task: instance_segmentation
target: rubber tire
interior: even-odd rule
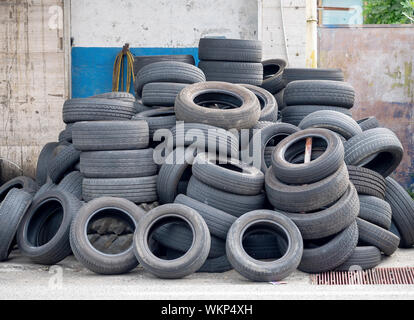
[[[236,217],[239,217],[248,212],[264,208],[266,195],[262,193],[254,196],[238,195],[222,191],[211,187],[201,182],[193,176],[190,180],[187,191],[187,196],[206,204],[226,212]]]
[[[174,61],[160,61],[162,62],[157,62],[144,66],[137,75],[136,82],[136,92],[138,97],[142,97],[142,91],[144,86],[149,83],[162,82],[191,84],[206,81],[205,75],[201,69],[187,63]]]
[[[339,134],[347,140],[357,135],[362,133],[362,130],[356,121],[349,117],[339,112],[325,110],[327,111],[318,111],[311,114],[304,118],[299,125],[302,130],[312,128],[322,128],[330,130]]]
[[[147,106],[164,106],[169,107],[174,106],[175,100],[177,96],[181,91],[183,89],[187,86],[187,84],[177,83],[159,82],[147,83],[143,88],[142,97],[142,103]]]
[[[198,154],[194,161],[192,168],[193,175],[201,182],[222,191],[235,194],[252,196],[260,194],[263,189],[265,177],[263,173],[258,169],[252,166],[247,165],[239,160],[236,159],[222,158],[203,153],[202,154]],[[217,164],[217,160],[219,163],[223,161],[224,165]],[[233,169],[233,167],[238,169]]]
[[[192,85],[183,89],[177,97],[175,104],[175,110],[177,119],[186,122],[202,123],[215,126],[226,129],[240,129],[253,127],[258,121],[260,117],[260,104],[255,94],[247,89],[240,86],[221,82],[206,82]],[[195,103],[194,99],[202,93],[213,95],[211,98],[207,96],[206,101],[201,101],[198,103],[216,103],[225,102],[227,96],[230,95],[236,97],[241,106],[233,109],[214,109],[203,107]]]
[[[307,185],[300,185],[298,186],[285,184],[280,181],[274,176],[272,168],[268,170],[265,177],[266,193],[269,201],[277,210],[281,210],[287,212],[299,213],[304,212],[310,212],[331,205],[341,198],[346,191],[349,185],[349,179],[347,170],[345,164],[332,175],[318,182]]]
[[[205,74],[207,82],[215,81],[226,82],[234,84],[248,84],[256,86],[261,86],[263,81],[263,65],[260,63],[238,62],[217,61],[200,61],[199,67]]]
[[[389,230],[391,226],[392,215],[392,211],[390,205],[385,201],[373,196],[359,195],[360,203],[360,209],[359,218],[374,224],[384,229]]]
[[[124,252],[114,255],[102,253],[92,246],[85,231],[88,223],[92,217],[106,208],[119,209],[124,215],[126,214],[135,224],[135,228],[138,224],[138,221],[146,214],[144,210],[138,207],[127,199],[109,198],[104,198],[96,199],[82,206],[75,218],[72,224],[70,232],[70,242],[72,250],[77,260],[83,264],[87,268],[95,273],[109,275],[123,274],[129,272],[137,266],[138,262],[134,254],[132,247]]]
[[[22,255],[29,257],[32,261],[38,264],[51,265],[57,264],[71,254],[71,249],[69,239],[70,227],[73,219],[76,215],[81,207],[81,203],[76,197],[69,193],[56,190],[52,190],[45,193],[40,196],[34,201],[22,220],[17,233],[17,243]],[[31,225],[32,221],[34,216],[41,217],[41,212],[37,212],[48,202],[56,202],[60,203],[61,210],[63,211],[63,216],[62,221],[52,239],[41,246],[35,246],[27,239],[33,231],[33,237],[38,238],[46,230],[44,224],[46,222],[43,216],[38,225]],[[54,210],[46,210],[42,213],[49,218],[58,212]],[[28,229],[31,226],[31,230]]]
[[[36,182],[32,179],[28,177],[22,176],[20,176],[8,181],[8,182],[4,183],[0,188],[0,202],[3,201],[9,192],[11,190],[15,188],[17,189],[21,189],[26,192],[33,195],[36,193],[39,188],[39,187]]]
[[[135,77],[136,77],[140,70],[147,65],[152,63],[164,61],[175,61],[187,63],[191,65],[195,65],[195,60],[193,56],[194,55],[151,55],[149,56],[135,56],[134,59],[134,71]]]
[[[282,280],[295,271],[301,261],[303,250],[303,241],[299,230],[296,226],[290,219],[279,213],[268,210],[258,210],[246,214],[239,218],[232,226],[228,234],[226,245],[226,249],[228,260],[235,270],[248,279],[261,282],[278,281]],[[244,235],[248,228],[253,226],[257,223],[275,225],[284,231],[285,235],[289,241],[287,250],[282,258],[271,262],[264,262],[256,260],[247,254],[243,247],[242,242]]]
[[[285,88],[285,84],[283,80],[283,72],[287,65],[287,61],[283,59],[272,59],[268,60],[262,61],[264,77],[263,82],[261,86],[263,88],[272,94],[276,94]],[[276,67],[276,73],[275,70],[271,67]]]
[[[383,200],[385,199],[385,179],[381,175],[376,172],[369,169],[359,167],[351,166],[347,166],[349,174],[350,180],[356,188],[359,194],[366,195],[374,196]]]
[[[341,107],[349,109],[354,106],[355,98],[355,90],[349,83],[329,80],[302,80],[300,81],[295,81],[287,84],[284,94],[284,101],[287,106],[304,105],[321,105]]]
[[[360,269],[364,270],[373,269],[381,263],[382,256],[380,250],[373,246],[367,246],[365,247],[356,247],[354,251],[347,261],[336,269],[338,271],[352,271]]]
[[[226,39],[214,38],[201,38],[199,42],[199,49],[198,54],[200,60],[233,61],[248,62],[261,62],[262,58],[262,42],[257,40]]]
[[[80,159],[81,173],[87,178],[129,178],[150,176],[157,175],[158,167],[154,162],[153,155],[154,149],[143,149],[141,150],[104,151],[84,152],[81,153]]]
[[[254,93],[259,100],[261,107],[261,113],[259,121],[263,121],[276,122],[278,118],[278,106],[275,97],[270,93],[264,89],[256,86],[245,84],[240,85],[248,89]]]
[[[266,259],[270,259],[274,260],[278,259],[283,256],[282,249],[287,249],[287,244],[282,246],[281,242],[282,238],[276,233],[268,233],[264,232],[262,233],[255,233],[250,235],[243,240],[243,247],[247,254],[253,258],[257,260]]]
[[[306,105],[299,105],[295,106],[288,106],[284,108],[281,111],[282,122],[289,123],[293,125],[299,126],[300,122],[307,116],[317,111],[323,111],[327,110],[332,111],[336,111],[344,114],[352,118],[352,114],[349,109],[338,107],[332,106]]]
[[[393,178],[389,177],[385,179],[386,183],[386,187],[385,200],[390,204],[392,211],[392,218],[401,236],[401,241],[400,245],[405,248],[411,248],[414,244],[414,200],[410,196],[406,190],[396,181]]]
[[[153,110],[145,111],[138,114],[133,117],[132,120],[145,120],[148,124],[150,137],[152,138],[155,132],[160,129],[170,129],[176,125],[176,118],[174,108],[160,108]]]
[[[366,131],[372,129],[380,127],[380,124],[376,118],[372,116],[372,117],[365,118],[357,121],[362,130],[362,131]]]
[[[90,98],[79,98],[77,99],[70,99],[65,102],[63,108],[63,121],[68,124],[83,121],[103,121],[130,120],[135,113],[134,102],[127,102],[114,99]]]
[[[359,212],[359,202],[358,195],[355,188],[350,184],[345,194],[333,205],[328,208],[309,214],[281,212],[293,221],[298,226],[304,240],[310,240],[321,239],[338,233],[350,226],[358,216]]]
[[[98,122],[84,122],[76,123],[73,128],[73,142],[76,149],[83,151],[106,151],[143,149],[148,148],[149,142],[149,129],[146,121],[100,121]]]
[[[4,200],[0,203],[0,261],[6,261],[12,249],[12,245],[16,235],[18,227],[32,201],[33,196],[25,191],[17,189],[11,189],[8,193]]]
[[[53,182],[56,183],[60,182],[66,173],[73,168],[75,164],[79,162],[81,152],[74,147],[73,143],[63,148],[50,162],[49,165],[48,175]]]
[[[157,176],[152,176],[148,177],[130,178],[97,179],[85,178],[83,181],[83,199],[88,202],[96,198],[105,197],[125,198],[135,203],[145,203],[154,202],[158,200],[156,188]]]
[[[90,98],[98,98],[109,99],[113,99],[121,101],[130,102],[135,102],[135,97],[133,94],[126,92],[107,92],[105,93],[99,94],[92,97]]]
[[[210,234],[207,226],[202,217],[193,209],[177,204],[168,204],[154,209],[149,212],[140,220],[134,236],[134,251],[137,258],[141,265],[149,272],[160,278],[174,279],[184,277],[193,273],[200,269],[206,260],[210,250]],[[166,218],[172,214],[180,217],[191,224],[193,232],[193,244],[189,251],[183,256],[172,261],[161,260],[152,254],[148,244],[148,232],[150,232],[151,228],[159,219]]]
[[[47,178],[48,178],[47,174],[50,162],[53,157],[53,153],[55,149],[58,145],[60,143],[54,142],[50,142],[45,145],[42,149],[39,155],[37,163],[36,174],[36,181],[39,186],[41,186],[47,182]]]
[[[60,191],[67,192],[75,196],[77,199],[82,200],[82,189],[83,175],[78,171],[73,171],[64,177],[58,185],[51,189],[55,189]]]
[[[388,129],[384,128],[377,128],[366,131],[359,135],[354,137],[346,142],[344,145],[345,151],[345,161],[347,165],[361,166],[375,171],[386,177],[390,175],[400,164],[403,156],[404,150],[402,144],[394,133]],[[369,161],[367,160],[374,156],[376,157],[364,165],[364,161]],[[386,157],[384,158],[383,153],[389,154],[392,158]]]
[[[59,135],[58,140],[60,143],[63,142],[67,142],[72,143],[72,130],[73,124],[67,124],[65,130],[61,131]]]
[[[326,129],[306,129],[293,134],[286,138],[278,144],[272,155],[272,160],[273,174],[282,182],[290,184],[308,184],[317,182],[335,173],[344,163],[344,147],[338,135]],[[327,146],[322,155],[316,159],[308,163],[299,163],[297,164],[289,162],[286,156],[290,149],[294,148],[294,145],[303,142],[303,151],[306,147],[305,142],[308,137],[323,139]]]
[[[225,240],[227,236],[229,229],[236,220],[237,218],[221,210],[207,205],[201,202],[181,194],[176,197],[175,202],[179,204],[185,205],[195,210],[202,216],[206,223],[210,231],[211,235]]]
[[[341,69],[328,69],[316,68],[318,69],[310,68],[285,68],[282,77],[286,85],[293,81],[304,80],[327,80],[340,81],[344,81],[344,74]]]
[[[233,269],[233,268],[229,262],[226,255],[224,255],[220,257],[207,259],[205,263],[202,266],[197,272],[198,273],[224,273],[229,271]]]
[[[358,227],[359,231],[359,240],[365,244],[374,246],[376,247],[387,256],[391,256],[398,248],[400,242],[400,238],[399,238],[391,232],[364,220],[357,218]]]
[[[299,270],[309,273],[318,273],[331,271],[342,265],[344,263],[351,257],[358,243],[358,227],[356,221],[347,228],[328,241],[324,245],[309,249],[304,249],[302,260],[299,266]]]

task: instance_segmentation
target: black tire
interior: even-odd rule
[[[11,189],[8,193],[4,200],[0,203],[0,261],[6,261],[12,249],[12,244],[15,238],[16,233],[19,225],[23,217],[30,205],[32,201],[32,195],[22,190],[16,189]]]
[[[38,184],[32,179],[28,177],[22,176],[13,179],[3,184],[0,188],[0,202],[3,201],[9,192],[11,190],[15,188],[17,189],[21,189],[26,192],[33,195],[36,193],[39,188]]]
[[[385,255],[390,256],[397,250],[400,242],[400,238],[399,238],[391,232],[380,227],[374,224],[361,219],[357,218],[358,227],[359,231],[359,240],[365,244],[377,247],[380,251],[384,253]]]
[[[149,129],[146,121],[100,121],[96,122],[84,122],[76,123],[73,128],[73,142],[76,149],[83,151],[130,150],[147,148],[149,144]]]
[[[234,84],[248,84],[256,86],[260,86],[263,81],[263,65],[260,63],[238,62],[218,61],[200,61],[199,67],[205,74],[206,78],[208,82],[215,81],[226,82]]]
[[[105,93],[99,94],[92,97],[90,98],[94,98],[113,99],[128,102],[135,102],[135,98],[133,94],[126,92],[107,92]]]
[[[389,176],[399,165],[402,159],[404,151],[402,144],[394,133],[388,129],[384,128],[377,128],[366,131],[361,134],[356,136],[344,143],[345,153],[345,162],[349,165],[364,167],[370,169],[379,173],[385,177]]]
[[[278,281],[282,280],[294,272],[300,263],[303,251],[303,241],[299,230],[293,222],[288,218],[276,212],[267,210],[258,210],[246,214],[239,218],[232,226],[228,234],[226,245],[227,258],[235,270],[248,279],[255,281]],[[288,239],[288,246],[285,253],[282,258],[269,262],[258,261],[247,254],[242,245],[242,241],[248,229],[254,228],[255,224],[257,228],[263,229],[263,228],[282,233],[285,238]]]
[[[283,89],[274,95],[278,105],[279,109],[279,114],[286,106],[283,99],[284,93],[284,89]]]
[[[357,135],[362,133],[362,130],[356,121],[342,113],[334,111],[318,111],[311,114],[304,118],[298,126],[302,129],[317,128],[321,128],[328,129],[339,134],[347,140]]]
[[[410,196],[406,190],[396,181],[393,178],[389,177],[386,180],[386,187],[385,200],[390,204],[392,211],[392,218],[401,236],[401,241],[400,245],[403,247],[408,248],[412,247],[414,244],[414,200]]]
[[[78,171],[73,171],[64,177],[61,181],[55,188],[57,190],[70,193],[80,200],[82,200],[82,189],[83,175]]]
[[[80,98],[78,99],[70,99],[65,102],[63,108],[63,121],[66,123],[73,123],[82,121],[129,120],[135,113],[134,102],[127,102],[114,99],[90,98]]]
[[[134,116],[131,120],[145,120],[148,124],[150,137],[152,138],[155,132],[160,129],[170,129],[176,125],[176,118],[174,108],[161,108],[159,109],[151,110],[142,112]]]
[[[261,169],[264,174],[271,165],[268,155],[273,153],[276,146],[284,139],[292,134],[296,133],[300,130],[298,127],[288,124],[277,123],[273,124],[268,123],[270,124],[265,126],[259,131],[254,134],[257,134],[257,138],[253,137],[250,143],[250,152],[253,152],[254,156],[254,147],[257,141],[260,136],[261,156]]]
[[[351,166],[347,166],[349,174],[350,180],[356,188],[359,194],[366,195],[374,196],[383,200],[385,199],[385,179],[381,175],[376,172],[369,169],[359,167]]]
[[[349,109],[353,107],[355,99],[355,90],[349,83],[329,80],[304,80],[298,81],[291,82],[286,86],[284,94],[284,101],[287,106],[304,105],[323,105],[340,107]]]
[[[335,270],[342,271],[353,271],[361,269],[364,270],[373,269],[381,263],[382,256],[380,250],[373,246],[368,246],[364,247],[356,247],[354,251],[347,261]]]
[[[50,161],[49,166],[48,175],[53,182],[56,183],[60,182],[64,175],[73,168],[75,164],[79,162],[81,152],[75,148],[74,144],[70,144],[61,151]]]
[[[312,213],[305,214],[301,213],[295,213],[281,212],[292,220],[298,227],[304,240],[310,240],[321,239],[338,233],[350,226],[358,216],[359,212],[359,204],[358,195],[354,187],[351,184],[344,195],[333,205],[328,208]]]
[[[327,240],[320,246],[308,249],[305,247],[303,254],[302,260],[299,266],[299,270],[309,273],[317,273],[331,271],[342,265],[344,263],[351,257],[358,243],[358,227],[356,221],[347,228],[332,238]]]
[[[275,94],[281,91],[285,86],[283,79],[283,72],[287,65],[287,61],[283,59],[273,59],[262,61],[264,78],[261,87],[268,91],[272,94]]]
[[[151,177],[128,178],[98,179],[84,178],[82,189],[83,195],[83,199],[88,202],[96,198],[105,197],[125,198],[135,203],[147,203],[157,201],[158,198],[156,188],[157,176],[149,176]]]
[[[67,124],[65,130],[61,131],[59,135],[58,140],[60,142],[67,142],[72,143],[72,132],[73,124]]]
[[[136,88],[137,96],[141,97],[143,88],[146,84],[156,82],[162,82],[191,84],[206,81],[206,78],[202,70],[194,66],[187,63],[180,62],[174,61],[160,61],[162,62],[157,62],[147,65],[141,69],[137,75],[136,84]]]
[[[38,157],[36,173],[36,181],[39,186],[41,186],[47,182],[49,164],[53,156],[54,149],[60,144],[56,142],[50,142],[45,145],[40,153],[39,157]]]
[[[159,108],[155,106],[151,107],[146,106],[142,104],[142,101],[135,101],[134,104],[134,113],[137,114],[146,111],[152,110],[157,108]]]
[[[380,127],[380,124],[376,118],[372,116],[372,117],[365,118],[357,121],[357,122],[363,131],[365,131],[376,128]]]
[[[28,257],[34,262],[39,264],[52,265],[56,264],[71,254],[71,249],[69,240],[70,226],[74,217],[75,217],[81,206],[81,202],[73,195],[63,191],[52,190],[38,197],[33,203],[21,222],[17,235],[17,243],[23,255]]]
[[[327,110],[332,111],[336,111],[344,114],[352,118],[351,110],[345,108],[330,106],[308,105],[298,105],[296,106],[287,106],[281,110],[281,116],[283,122],[298,126],[303,119],[310,114],[317,111],[323,111]]]
[[[190,180],[187,191],[187,196],[206,204],[226,212],[236,217],[239,217],[248,212],[264,208],[266,195],[262,193],[253,196],[239,195],[234,194],[222,191],[209,186],[201,182],[193,176]]]
[[[198,54],[200,60],[234,61],[247,62],[261,62],[262,58],[262,42],[257,40],[226,39],[210,38],[201,38],[199,42],[199,50]]]
[[[47,182],[39,188],[39,189],[35,194],[33,198],[33,201],[35,201],[38,197],[46,192],[50,191],[56,188],[57,186],[51,181],[49,181]]]
[[[149,272],[160,278],[181,278],[191,274],[200,269],[206,260],[210,250],[210,234],[207,226],[202,217],[194,210],[185,206],[177,204],[168,204],[154,209],[149,212],[140,220],[134,236],[134,251],[137,258],[141,265]],[[193,244],[187,253],[183,256],[177,259],[170,261],[160,259],[151,252],[148,242],[149,234],[153,228],[164,219],[167,219],[171,217],[178,218],[187,222],[191,228],[193,236]]]
[[[169,61],[176,61],[190,64],[191,65],[195,65],[195,60],[193,56],[191,55],[152,55],[148,56],[135,56],[134,59],[134,72],[135,76],[137,75],[142,68],[149,64],[156,63],[154,62]]]
[[[278,144],[272,155],[272,161],[273,173],[281,182],[292,184],[307,184],[317,182],[335,173],[344,163],[344,147],[338,135],[326,129],[307,129],[293,134],[286,138]],[[326,146],[323,154],[316,159],[308,163],[291,163],[287,154],[293,149],[299,148],[304,151],[306,148],[306,138],[313,138],[316,147],[316,139],[323,141]]]
[[[235,194],[253,196],[259,194],[263,189],[265,176],[259,169],[245,164],[238,159],[222,158],[206,153],[201,154],[198,154],[194,161],[192,168],[193,175],[201,182],[222,191]]]
[[[349,185],[349,179],[347,170],[345,164],[332,175],[318,182],[307,185],[291,185],[285,184],[280,181],[274,176],[272,168],[268,169],[265,179],[267,196],[269,201],[276,209],[288,212],[300,213],[301,212],[310,212],[330,205],[334,203],[343,196]]]
[[[229,262],[226,255],[224,255],[220,257],[207,259],[205,263],[202,266],[197,272],[198,273],[222,273],[227,272],[233,269],[233,268]]]
[[[325,80],[340,81],[344,81],[344,75],[341,69],[323,69],[317,68],[319,69],[309,68],[285,68],[282,76],[284,81],[286,85],[292,81],[305,80]]]
[[[259,121],[263,121],[276,122],[278,118],[278,106],[275,97],[269,92],[262,88],[252,85],[242,84],[240,85],[248,89],[254,93],[258,99],[260,103],[261,109],[261,113]]]
[[[185,205],[195,210],[202,216],[206,223],[210,231],[211,235],[215,236],[221,239],[226,239],[228,231],[233,223],[236,221],[236,217],[233,216],[223,211],[207,205],[182,194],[176,196],[175,203]]]
[[[392,211],[390,205],[385,201],[373,196],[359,195],[360,203],[360,209],[359,218],[374,224],[387,230],[389,230],[391,226],[392,215]]]
[[[270,233],[264,232],[259,232],[246,236],[243,240],[243,247],[247,254],[253,258],[257,260],[266,259],[273,259],[273,260],[281,258],[284,254],[284,250],[287,248],[287,244],[280,242],[285,240],[281,236],[274,232]]]
[[[79,211],[72,224],[70,234],[70,242],[72,250],[76,258],[88,269],[96,273],[110,275],[127,273],[136,267],[138,263],[133,251],[132,238],[132,233],[134,232],[139,220],[145,215],[145,211],[138,207],[130,201],[124,199],[110,198],[100,198],[92,201],[84,205]],[[110,254],[95,247],[88,238],[88,232],[90,232],[89,225],[93,220],[99,218],[99,213],[106,217],[110,217],[129,224],[132,230],[130,241],[126,241],[121,248],[118,248],[118,252]],[[123,236],[125,239],[126,234],[115,234],[113,243],[111,240],[111,245],[116,246],[116,241],[122,241]]]
[[[164,106],[169,107],[174,106],[175,100],[177,96],[188,84],[177,83],[157,82],[152,82],[154,83],[149,83],[144,86],[142,94],[142,103],[147,106]]]
[[[158,167],[154,162],[153,155],[154,149],[144,149],[140,150],[104,151],[86,152],[82,152],[80,158],[81,173],[88,178],[128,178],[152,176],[157,174]]]
[[[253,127],[258,121],[260,117],[260,104],[254,93],[240,86],[221,82],[205,82],[191,85],[182,90],[177,97],[175,104],[176,119],[188,122],[202,123],[215,126],[226,129],[240,129]],[[214,109],[202,106],[205,105],[210,106],[216,104],[220,104],[233,107],[230,109]]]

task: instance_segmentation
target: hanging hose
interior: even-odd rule
[[[121,91],[124,91],[124,62],[125,64],[124,58],[126,55],[127,63],[127,73],[126,88],[126,92],[130,92],[131,84],[132,82],[132,87],[135,81],[134,70],[134,58],[132,54],[129,49],[129,45],[127,42],[124,46],[121,52],[117,56],[115,60],[113,74],[113,80],[112,91],[117,92],[121,89]]]

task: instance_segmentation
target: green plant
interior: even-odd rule
[[[412,17],[414,16],[414,0],[404,0],[402,3],[401,0],[365,0],[364,3],[364,19],[366,24],[404,24],[413,23]]]

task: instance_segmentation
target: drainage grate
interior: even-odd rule
[[[311,281],[312,285],[414,285],[414,267],[406,267],[404,268],[378,268],[362,271],[363,270],[351,271],[335,271],[311,275]]]

